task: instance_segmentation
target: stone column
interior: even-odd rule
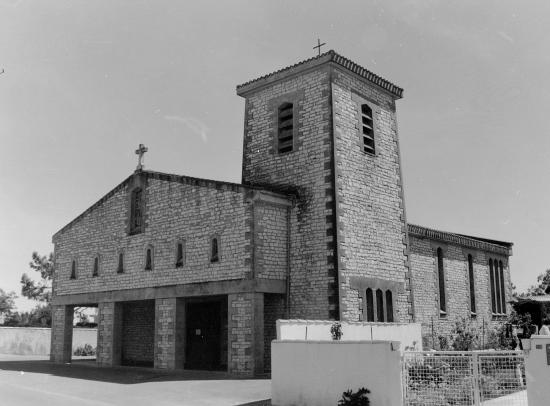
[[[154,354],[154,367],[160,369],[182,369],[184,364],[184,330],[185,308],[183,299],[171,298],[156,299],[155,306],[155,331]]]
[[[229,372],[236,375],[251,376],[255,374],[260,374],[264,372],[263,365],[264,338],[263,307],[263,293],[237,293],[239,294],[228,294],[228,326],[229,331],[228,338],[229,344],[228,352],[229,356],[228,365]]]
[[[122,304],[114,302],[101,302],[98,307],[97,347],[97,353],[96,358],[98,366],[104,366],[108,367],[113,366],[120,365],[121,361],[122,318]]]
[[[51,345],[50,361],[60,363],[66,363],[71,362],[72,350],[73,320],[74,311],[73,306],[67,306],[63,305],[59,306],[53,305],[52,310]]]

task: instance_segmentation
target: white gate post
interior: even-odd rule
[[[480,367],[481,367],[479,358],[479,354],[474,352],[472,355],[473,375],[473,384],[472,386],[474,398],[474,406],[481,406],[481,402],[480,373]]]

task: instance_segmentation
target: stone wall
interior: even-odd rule
[[[412,321],[412,312],[406,253],[406,227],[394,98],[375,86],[356,79],[351,75],[335,69],[333,75],[332,95],[334,107],[334,134],[335,140],[338,229],[338,241],[342,315],[343,320],[357,321],[362,319],[361,310],[362,306],[360,293],[350,282],[350,278],[364,277],[375,278],[399,283],[400,288],[393,300],[397,302],[394,306],[395,321]],[[362,103],[368,103],[372,109],[375,144],[375,154],[364,153],[359,110]]]
[[[127,234],[129,186],[133,180],[128,181],[115,189],[106,199],[102,200],[54,236],[55,250],[55,295],[105,291],[248,278],[252,275],[251,240],[253,229],[251,202],[255,192],[237,185],[195,180],[183,177],[175,177],[176,181],[162,178],[152,173],[143,172],[134,176],[145,179],[145,229],[143,233],[132,235]],[[286,216],[266,205],[260,212],[262,239],[265,247],[276,248],[271,256],[264,255],[263,264],[265,272],[263,276],[271,278],[284,278],[286,266]],[[183,267],[175,268],[176,243],[183,240],[185,249]],[[212,236],[218,236],[220,261],[210,262],[210,246]],[[144,271],[145,251],[149,245],[153,248],[153,271]],[[124,273],[117,273],[118,255],[122,251],[124,255]],[[94,257],[99,256],[99,277],[92,276]],[[70,279],[72,260],[76,260],[76,279]]]
[[[296,195],[296,202],[291,218],[291,313],[293,317],[314,318],[338,318],[337,274],[334,262],[334,217],[331,124],[329,69],[325,65],[296,76],[290,76],[270,85],[239,94],[246,98],[243,158],[243,184],[263,186],[291,192]],[[277,109],[284,102],[292,102],[294,106],[294,148],[292,152],[280,153],[276,150],[277,130]]]
[[[410,259],[413,278],[415,321],[421,323],[425,346],[434,347],[432,335],[436,339],[435,348],[438,344],[437,336],[447,336],[458,320],[466,319],[479,328],[480,335],[484,324],[486,329],[494,328],[503,320],[503,316],[493,315],[491,307],[491,298],[489,268],[488,262],[490,258],[499,258],[504,264],[506,302],[511,299],[510,271],[507,257],[483,250],[467,248],[459,245],[410,236]],[[436,247],[443,247],[447,315],[440,315],[439,302],[439,292]],[[473,259],[476,314],[471,316],[470,307],[470,292],[467,257],[470,253]],[[509,311],[509,304],[507,304],[507,314]]]
[[[122,334],[121,363],[124,365],[147,366],[153,366],[154,362],[155,321],[155,302],[151,300],[146,301],[128,302],[123,304],[122,320],[123,320]]]

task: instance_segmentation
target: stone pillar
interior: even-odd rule
[[[97,353],[96,358],[98,366],[104,366],[108,367],[113,366],[120,365],[121,361],[122,318],[122,304],[114,302],[101,302],[98,307],[97,347]]]
[[[251,376],[255,374],[260,374],[264,372],[263,364],[264,338],[263,308],[264,306],[262,293],[237,293],[239,294],[228,294],[228,326],[229,331],[228,338],[229,344],[228,352],[229,356],[228,365],[229,372],[236,375]]]
[[[73,320],[74,309],[73,306],[67,306],[63,305],[59,306],[53,305],[52,310],[51,345],[50,361],[60,363],[66,363],[71,362],[72,350]]]
[[[154,354],[154,367],[160,369],[182,369],[184,364],[184,331],[185,308],[183,299],[171,298],[156,299],[155,306],[155,331]]]

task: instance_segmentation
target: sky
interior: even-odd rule
[[[0,185],[0,288],[19,293],[21,273],[29,271],[28,263],[34,250],[44,255],[52,251],[51,236],[133,172],[137,162],[134,152],[140,142],[149,147],[144,161],[146,169],[240,183],[244,108],[244,100],[235,94],[236,85],[315,55],[317,38],[342,55],[404,88],[404,98],[396,102],[408,222],[448,231],[513,242],[513,255],[510,260],[512,280],[520,291],[535,283],[537,275],[550,268],[550,245],[549,140],[550,74],[550,3],[546,1],[472,0],[356,1],[285,1],[265,0],[235,1],[150,1],[0,0],[0,73]],[[20,310],[31,308],[33,303],[20,299],[16,302]]]

